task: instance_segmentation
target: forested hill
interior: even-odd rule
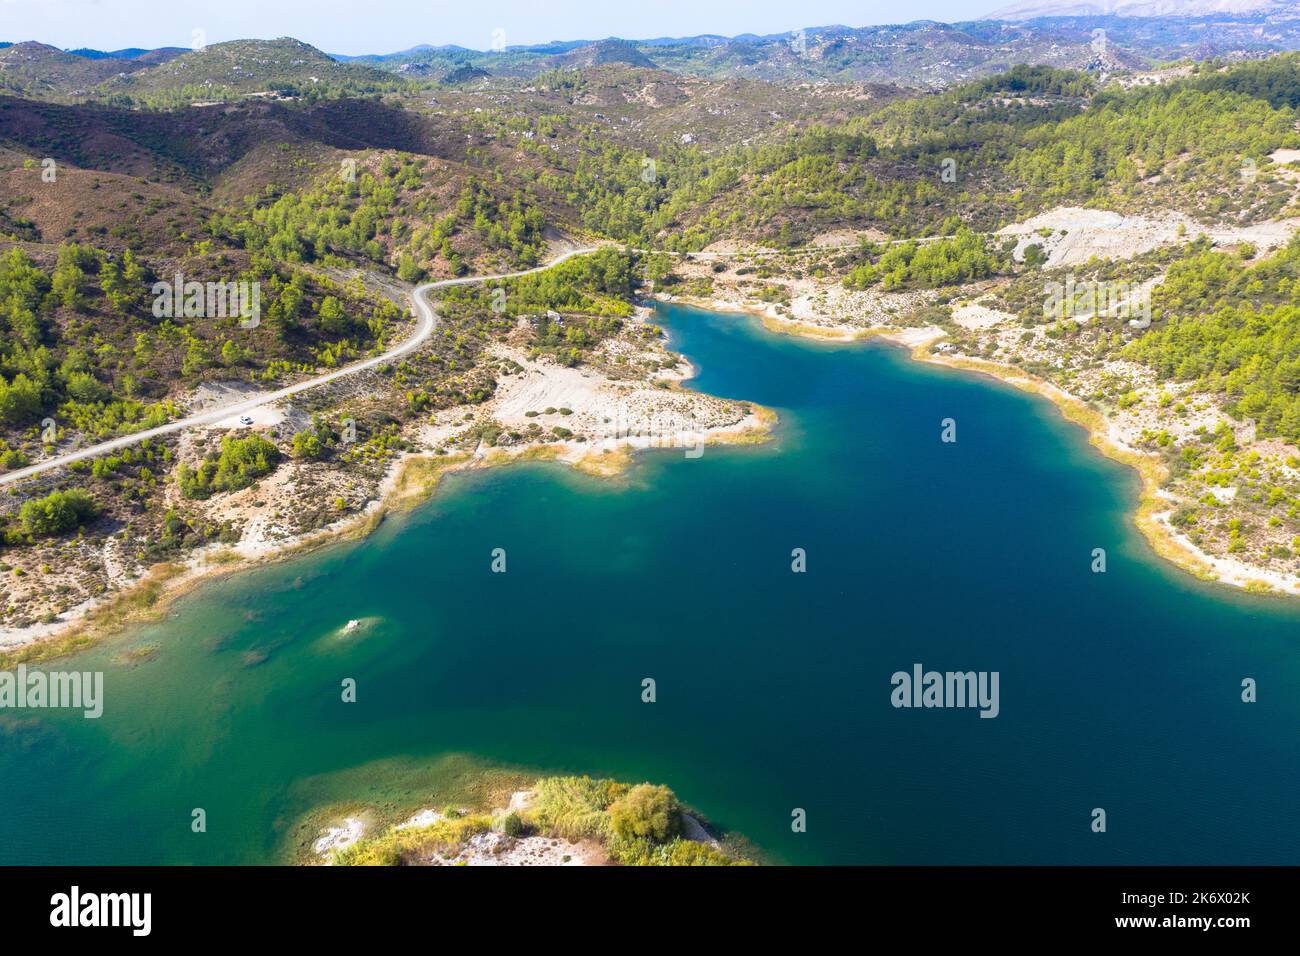
[[[797,244],[827,230],[873,228],[895,237],[952,233],[957,222],[988,230],[1056,205],[1088,205],[1130,212],[1177,209],[1204,220],[1253,221],[1279,216],[1289,203],[1292,189],[1268,156],[1279,149],[1298,145],[1296,104],[1300,89],[1295,53],[1261,62],[1196,71],[1177,81],[1128,89],[1096,86],[1086,74],[1028,67],[942,93],[893,102],[872,115],[831,127],[812,127],[772,142],[713,155],[673,148],[661,155],[655,184],[626,184],[641,203],[597,203],[622,215],[623,221],[589,212],[592,227],[627,231],[627,237],[697,247],[722,238],[749,237],[777,244]]]
[[[192,125],[197,114],[152,113],[153,131],[131,147],[155,157],[141,177],[68,167],[61,185],[43,190],[41,158],[54,142],[78,143],[72,128],[53,141],[47,125],[4,123],[11,188],[0,206],[0,233],[32,250],[9,253],[0,280],[5,322],[0,345],[4,421],[18,425],[65,401],[128,402],[121,413],[140,418],[168,394],[155,337],[181,371],[247,366],[247,357],[226,347],[223,330],[176,322],[161,330],[139,313],[130,276],[164,276],[181,267],[200,275],[230,272],[271,283],[270,314],[256,368],[260,374],[339,361],[374,345],[389,317],[335,321],[326,299],[347,300],[297,268],[360,265],[409,281],[540,262],[549,231],[691,250],[725,239],[798,246],[829,230],[875,230],[901,239],[963,233],[951,251],[896,250],[853,271],[853,282],[905,286],[923,274],[981,277],[1005,266],[972,236],[1058,205],[1076,204],[1130,211],[1177,209],[1205,220],[1256,221],[1287,213],[1292,184],[1268,156],[1278,149],[1298,147],[1299,58],[1289,53],[1263,62],[1201,68],[1169,83],[1123,89],[1074,71],[1023,67],[941,93],[895,101],[841,123],[772,130],[760,144],[716,149],[680,142],[655,145],[602,136],[600,126],[553,115],[481,110],[432,118],[414,112],[405,149],[328,147],[329,160],[284,177],[292,162],[250,171],[252,153],[232,166],[243,179],[214,175],[167,145],[167,117]],[[244,121],[286,136],[269,150],[305,158],[312,152],[310,112],[277,126],[260,110],[223,116],[225,143]],[[445,158],[445,140],[417,132],[428,123],[470,137],[466,148]],[[120,165],[120,158],[80,149],[82,162]],[[397,103],[365,107],[377,117],[402,110]],[[149,178],[159,170],[174,180],[165,190]],[[335,130],[347,112],[325,105]],[[122,131],[103,113],[98,128]],[[95,333],[77,314],[93,314]]]
[[[493,350],[513,335],[532,361],[580,366],[615,336],[654,338],[654,328],[634,321],[633,300],[646,283],[708,297],[715,275],[749,300],[788,306],[794,281],[816,284],[816,295],[904,299],[961,341],[949,314],[955,297],[1020,284],[1032,300],[1045,282],[1043,248],[989,233],[1059,207],[1084,206],[1226,229],[1292,216],[1300,173],[1288,165],[1300,149],[1300,53],[1259,60],[1182,63],[1144,75],[1024,65],[938,90],[684,77],[637,60],[581,57],[524,78],[480,77],[454,88],[426,85],[363,65],[340,64],[288,41],[267,52],[264,68],[284,81],[275,97],[231,82],[203,106],[132,71],[130,103],[0,97],[0,470],[176,418],[197,393],[225,382],[265,390],[380,352],[408,330],[405,293],[418,281],[529,268],[575,242],[615,246],[536,279],[445,294],[440,328],[424,349],[373,378],[354,418],[363,451],[349,459],[369,482],[439,410],[473,418],[513,367]],[[1140,368],[1175,387],[1211,394],[1228,413],[1254,416],[1262,436],[1300,437],[1292,251],[1255,262],[1246,252],[1198,245],[1145,266],[1166,274],[1153,311],[1159,327],[1144,339],[1120,320],[1088,327],[1093,353],[1031,354],[1032,370],[1058,374],[1083,354]],[[205,446],[178,464],[176,442],[151,443],[37,480],[44,497],[15,498],[0,530],[13,549],[52,547],[81,529],[134,521],[151,545],[136,556],[151,561],[231,532],[196,505],[251,486],[286,455],[330,471],[336,421],[296,421],[279,445],[258,436]],[[151,289],[178,275],[200,283],[250,282],[261,290],[261,322],[245,329],[237,315],[154,314]],[[693,251],[720,244],[792,248],[831,243],[820,256],[692,265],[701,273],[682,278],[670,256],[621,253],[616,246]],[[979,354],[1030,340],[1075,345],[1078,328],[1042,329],[1041,308]],[[217,48],[204,57],[175,56],[162,67],[204,63],[216,74],[239,65]],[[365,504],[361,493],[310,512],[313,526]],[[1138,282],[1156,277],[1119,261],[1105,266]],[[174,515],[156,505],[169,487],[186,503]],[[466,440],[504,434],[487,419]],[[60,603],[25,591],[28,609]]]
[[[1296,131],[1300,86],[1300,54],[1285,54],[1255,63],[1194,65],[1164,82],[1126,86],[1074,71],[1029,66],[929,95],[861,100],[828,123],[816,97],[788,101],[789,113],[755,120],[748,144],[676,131],[702,129],[717,99],[683,97],[671,115],[616,101],[645,72],[574,71],[557,74],[516,97],[463,96],[432,107],[407,97],[148,113],[0,102],[0,173],[10,185],[0,205],[0,231],[13,238],[54,242],[69,238],[146,253],[183,233],[310,262],[329,253],[402,270],[405,277],[458,274],[488,254],[524,266],[536,262],[545,229],[688,250],[727,238],[795,246],[829,230],[874,230],[899,238],[996,228],[1056,205],[1085,205],[1124,211],[1177,210],[1206,221],[1254,221],[1281,216],[1291,199],[1290,181],[1269,155],[1300,144]],[[104,174],[82,183],[89,169],[135,181],[152,209],[172,208],[173,229],[122,228],[141,208],[112,211]],[[36,189],[45,156],[68,166],[63,190]]]
[[[1077,4],[1057,11],[1028,9],[1005,16],[951,24],[928,21],[859,27],[811,25],[777,34],[646,39],[595,38],[533,45],[499,45],[499,37],[483,38],[493,49],[423,44],[392,54],[334,56],[292,38],[235,40],[187,49],[61,50],[36,42],[0,42],[0,90],[43,99],[166,108],[198,102],[233,101],[249,95],[315,98],[404,90],[436,90],[486,82],[489,86],[534,78],[547,72],[616,64],[656,70],[670,76],[777,83],[892,84],[919,90],[941,89],[996,74],[1018,64],[1085,70],[1101,74],[1150,69],[1169,62],[1220,57],[1247,59],[1300,49],[1300,22],[1285,5],[1229,11],[1172,10],[1163,2],[1155,15],[1116,15]]]
[[[716,78],[743,77],[775,82],[827,81],[841,83],[890,82],[918,88],[941,88],[999,72],[1018,63],[1080,69],[1146,68],[1169,61],[1220,56],[1249,57],[1300,49],[1300,22],[1282,5],[1273,11],[1207,12],[1160,10],[1157,16],[1118,16],[1075,9],[1051,14],[984,19],[950,24],[928,21],[860,27],[810,26],[773,35],[709,36],[621,41],[620,58],[679,74]],[[345,58],[404,76],[442,77],[459,68],[473,68],[497,76],[528,76],[610,51],[610,40],[515,46],[489,51],[426,45],[393,54]]]

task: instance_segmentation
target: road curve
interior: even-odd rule
[[[442,280],[421,285],[412,291],[411,297],[419,322],[415,332],[388,351],[329,372],[241,402],[226,405],[153,428],[123,436],[52,458],[0,475],[0,486],[11,484],[66,465],[128,447],[136,443],[193,427],[208,425],[334,381],[396,360],[418,349],[431,335],[438,323],[438,317],[425,297],[427,292],[444,287],[479,283],[534,274],[553,267],[573,257],[594,252],[599,247],[584,247],[567,252],[543,265],[516,272]]]

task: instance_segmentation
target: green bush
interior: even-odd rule
[[[314,460],[322,458],[327,450],[325,445],[315,431],[310,430],[294,434],[292,444],[294,457]]]
[[[189,498],[205,498],[216,492],[237,490],[249,486],[258,478],[273,471],[280,459],[280,453],[274,444],[257,434],[242,438],[228,436],[222,439],[221,452],[217,457],[206,459],[196,470],[183,465],[178,470],[178,484],[183,496]]]
[[[746,861],[732,858],[723,851],[706,844],[677,837],[666,843],[657,843],[648,839],[616,837],[609,839],[607,848],[615,861],[624,866],[714,866],[751,865]]]
[[[349,847],[334,852],[335,865],[354,866],[396,866],[425,861],[432,857],[458,853],[468,839],[475,835],[487,832],[490,828],[490,818],[477,815],[454,820],[440,820],[426,827],[394,829],[372,839],[363,839]]]
[[[7,449],[2,453],[0,453],[0,467],[10,470],[25,466],[28,462],[28,458],[22,451],[15,449]]]
[[[0,375],[0,422],[9,425],[19,425],[35,419],[41,410],[40,388],[21,373],[17,373],[11,382],[7,382]]]
[[[620,838],[647,839],[657,843],[665,842],[681,831],[681,817],[680,806],[673,792],[667,787],[645,783],[635,786],[609,807],[612,831]]]
[[[589,777],[570,777],[548,777],[538,782],[535,799],[531,811],[534,821],[539,828],[552,835],[570,840],[607,835],[609,826],[608,809],[613,802],[628,791],[627,785],[608,780],[594,780]]]
[[[912,241],[895,244],[887,248],[875,263],[869,262],[852,270],[843,282],[846,287],[864,289],[879,282],[885,291],[913,288],[934,288],[946,285],[961,284],[989,277],[1000,271],[1005,265],[998,252],[990,247],[985,238],[963,226],[950,238],[942,238],[926,243]]]
[[[41,499],[31,500],[23,504],[19,512],[19,521],[24,533],[35,535],[52,535],[64,533],[82,525],[98,513],[98,507],[90,495],[79,489],[70,489],[66,491],[56,491]]]

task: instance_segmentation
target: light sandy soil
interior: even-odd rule
[[[596,840],[585,840],[572,843],[555,838],[539,836],[512,838],[494,831],[472,836],[456,856],[434,861],[436,865],[501,866],[600,866],[609,864],[608,854]]]
[[[1023,384],[1061,404],[1079,401],[1079,397],[1099,394],[1110,388],[1137,397],[1128,407],[1108,406],[1100,435],[1102,449],[1138,460],[1154,459],[1148,442],[1151,436],[1166,432],[1176,444],[1190,440],[1201,429],[1212,433],[1223,424],[1231,428],[1240,447],[1260,452],[1266,465],[1288,472],[1281,464],[1299,451],[1278,441],[1257,442],[1253,424],[1234,421],[1207,396],[1192,392],[1187,384],[1159,382],[1151,369],[1133,362],[1109,360],[1098,366],[1072,367],[1069,390],[1037,380],[1007,364],[998,376],[1015,384]],[[1285,593],[1300,594],[1300,579],[1294,571],[1280,570],[1205,550],[1169,524],[1173,511],[1207,493],[1228,505],[1235,499],[1235,489],[1202,485],[1194,473],[1154,493],[1165,506],[1150,515],[1162,534],[1190,558],[1190,566],[1229,585],[1254,588],[1262,584]],[[1046,325],[1028,331],[1017,321],[994,323],[981,313],[979,322],[960,322],[960,317],[970,315],[971,304],[963,303],[954,308],[954,316],[964,328],[972,328],[998,347],[991,360],[1001,363],[1014,356],[1065,368],[1059,343],[1048,336]],[[939,343],[933,360],[948,364],[970,358],[947,343]],[[918,351],[917,358],[931,358]]]
[[[917,359],[984,371],[1053,400],[1072,415],[1105,394],[1113,398],[1088,420],[1096,445],[1120,460],[1149,463],[1154,476],[1163,472],[1152,441],[1165,432],[1174,443],[1190,442],[1200,428],[1212,433],[1224,423],[1233,430],[1238,447],[1258,454],[1263,483],[1300,480],[1290,464],[1300,450],[1279,441],[1258,441],[1252,423],[1234,421],[1208,396],[1175,382],[1158,382],[1152,370],[1128,361],[1080,362],[1070,354],[1070,339],[1051,336],[1048,322],[1027,327],[988,299],[997,281],[965,287],[950,305],[953,325],[974,339],[977,349],[967,354],[940,329],[924,322],[933,294],[846,291],[835,277],[798,276],[800,265],[758,283],[738,270],[741,260],[723,261],[718,273],[714,263],[689,263],[680,270],[687,281],[711,280],[714,289],[707,299],[690,300],[706,306],[758,314],[770,330],[823,339],[848,340],[874,335],[913,346]],[[1157,486],[1148,476],[1147,496],[1136,521],[1162,554],[1196,573],[1235,586],[1300,594],[1300,577],[1294,560],[1285,557],[1290,534],[1243,510],[1235,490],[1195,472]],[[1251,242],[1262,255],[1290,240],[1300,220],[1284,219],[1240,227],[1205,227],[1177,213],[1159,217],[1125,216],[1110,211],[1061,207],[1001,230],[1001,235],[1018,238],[1019,253],[1031,242],[1042,244],[1051,265],[1080,266],[1094,259],[1125,259],[1164,245],[1183,244],[1205,234],[1219,249]],[[1206,517],[1200,546],[1169,523],[1174,511],[1207,498],[1223,503],[1223,511]],[[1227,552],[1227,520],[1245,514],[1254,539],[1248,560]],[[1063,387],[1021,370],[1012,360],[1059,370]],[[1158,274],[1138,284],[1127,297],[1146,301],[1164,277]],[[760,290],[770,299],[773,286],[785,291],[777,302],[757,300]],[[1299,150],[1276,155],[1274,161],[1300,159]],[[1089,315],[1074,317],[1086,329]]]
[[[429,826],[445,818],[442,814],[429,808],[419,812],[407,820],[395,826],[395,830],[417,829]]]
[[[719,253],[726,254],[761,252],[766,253],[776,251],[770,247],[759,246],[734,240],[723,239],[704,247],[703,252],[711,254]]]
[[[809,244],[814,247],[842,247],[854,245],[862,241],[875,242],[881,242],[888,241],[888,235],[878,229],[858,230],[851,230],[843,229],[824,232],[814,237]]]
[[[176,459],[194,466],[231,430],[261,432],[278,443],[284,456],[276,470],[250,487],[200,501],[182,500],[176,481],[164,486],[164,504],[237,529],[237,542],[206,545],[187,553],[185,572],[169,580],[168,587],[177,593],[205,574],[323,542],[368,524],[389,505],[407,460],[436,453],[471,454],[456,468],[496,465],[544,445],[549,456],[595,475],[612,476],[628,467],[627,449],[679,448],[688,459],[700,456],[708,444],[754,441],[771,430],[774,415],[754,405],[714,397],[679,386],[693,371],[666,351],[662,339],[641,334],[650,310],[640,309],[623,336],[606,341],[589,367],[569,368],[547,359],[531,360],[522,347],[500,344],[491,357],[517,363],[518,372],[499,375],[496,393],[485,403],[448,409],[407,426],[403,436],[416,447],[364,472],[294,459],[287,454],[287,438],[311,424],[311,413],[290,399],[256,410],[252,427],[232,420],[179,433]],[[64,633],[147,572],[115,538],[100,550],[73,541],[68,548],[84,550],[67,577],[32,573],[0,579],[9,602],[40,601],[60,585],[79,597],[61,602],[57,619],[0,630],[0,649],[12,649]],[[187,404],[196,412],[246,399],[256,391],[245,383],[214,383],[197,389]],[[496,446],[465,447],[459,442],[472,427],[497,425],[505,432]],[[365,389],[378,387],[359,378],[350,395],[366,401]],[[309,515],[322,516],[312,525],[303,525]],[[555,435],[557,425],[573,434]]]
[[[195,414],[249,400],[267,393],[245,382],[213,382],[203,384],[193,391],[188,403],[189,413]],[[263,405],[242,414],[236,414],[210,425],[191,430],[199,433],[215,431],[222,432],[241,429],[264,430],[283,423],[286,419],[285,410],[281,405]],[[252,419],[252,425],[243,425],[241,418],[245,416]]]
[[[486,408],[492,418],[507,427],[523,429],[533,422],[548,430],[558,425],[589,437],[588,446],[605,448],[625,444],[635,447],[678,447],[706,439],[709,432],[733,428],[746,420],[745,410],[737,403],[682,389],[657,387],[640,381],[614,381],[589,370],[562,367],[530,361],[522,352],[501,349],[501,354],[516,361],[523,370],[500,380],[495,396]],[[660,375],[661,382],[680,382],[688,373],[668,370]]]
[[[239,402],[254,398],[265,393],[246,382],[211,382],[202,384],[191,393],[188,403],[190,414],[198,414],[225,405]]]
[[[1260,568],[1226,556],[1211,555],[1196,545],[1186,536],[1170,526],[1168,513],[1155,517],[1172,538],[1194,553],[1212,568],[1215,576],[1220,582],[1243,588],[1250,587],[1262,582],[1275,591],[1300,596],[1300,582],[1295,574]]]
[[[772,331],[798,331],[831,341],[848,341],[859,337],[864,331],[897,326],[906,322],[910,313],[936,300],[937,294],[931,291],[882,292],[874,290],[848,290],[840,284],[808,277],[773,280],[789,291],[789,303],[759,302],[752,297],[752,289],[736,271],[743,263],[734,260],[723,273],[715,273],[704,263],[686,263],[680,271],[688,277],[710,276],[716,283],[711,296],[698,298],[680,294],[664,294],[658,297],[667,302],[680,301],[720,311],[746,312],[760,316]]]
[[[690,449],[767,428],[766,421],[746,405],[679,388],[661,388],[638,381],[616,381],[590,369],[568,368],[549,361],[532,361],[521,351],[501,346],[495,354],[517,361],[522,371],[500,378],[495,396],[487,402],[471,408],[474,418],[467,422],[464,407],[445,410],[411,432],[419,455],[444,447],[470,426],[488,421],[522,431],[535,423],[548,432],[557,425],[575,433],[571,439],[547,438],[558,460],[576,464],[596,453],[621,447]],[[338,472],[312,468],[310,489],[300,486],[304,468],[289,460],[252,487],[212,498],[207,509],[210,517],[237,522],[243,529],[240,541],[231,550],[246,558],[263,558],[299,543],[306,537],[291,530],[294,502],[305,494],[332,500],[336,495],[355,499],[354,479]],[[310,534],[326,535],[356,524],[357,520],[380,509],[386,493],[391,489],[403,459],[397,459],[377,486],[362,490],[363,507]],[[489,448],[481,445],[474,450],[474,460],[484,464],[528,451],[532,441]],[[681,382],[688,371],[664,371],[658,378],[669,383]]]
[[[324,834],[313,843],[313,851],[324,859],[326,866],[330,864],[333,852],[345,849],[356,843],[364,834],[366,827],[364,822],[360,818],[348,817],[340,825],[327,828]]]
[[[57,620],[32,624],[24,627],[0,627],[0,651],[13,650],[41,640],[52,638],[81,622],[102,603],[102,598],[90,598],[68,608],[58,615]]]
[[[609,855],[599,841],[590,839],[573,841],[538,835],[512,838],[499,831],[499,821],[508,814],[523,811],[530,807],[536,794],[531,789],[513,792],[506,806],[492,811],[491,816],[498,822],[495,830],[470,837],[456,854],[424,861],[430,865],[507,866],[601,866],[610,864]],[[338,825],[327,827],[320,838],[313,843],[313,851],[328,866],[334,851],[353,845],[365,832],[365,823],[358,818],[348,817]],[[683,835],[686,839],[703,843],[719,850],[720,844],[692,814],[683,813]],[[423,809],[393,828],[397,830],[417,830],[432,825],[446,818],[434,809]]]
[[[1127,216],[1111,211],[1070,207],[1060,207],[999,230],[998,235],[1017,238],[1015,257],[1022,260],[1026,246],[1037,244],[1047,253],[1046,267],[1081,265],[1093,258],[1127,259],[1163,246],[1186,241],[1205,234],[1220,246],[1250,241],[1261,253],[1285,244],[1300,224],[1300,220],[1289,219],[1237,227],[1205,226],[1179,213],[1169,213],[1161,217]]]
[[[265,405],[214,423],[211,428],[217,430],[237,430],[246,429],[256,431],[263,431],[283,423],[285,419],[285,414],[283,410],[271,405]],[[250,419],[245,423],[244,418]]]
[[[1181,64],[1179,66],[1139,73],[1128,76],[1120,77],[1114,81],[1124,89],[1139,87],[1160,85],[1166,83],[1192,75],[1192,68],[1190,64]]]
[[[573,842],[542,836],[510,837],[500,832],[493,831],[472,836],[455,855],[425,860],[430,865],[453,866],[573,866],[606,865],[609,861],[608,855],[598,841],[588,840]],[[327,827],[322,836],[313,843],[313,851],[325,865],[331,865],[334,852],[355,844],[365,833],[366,825],[360,818],[348,817],[338,825]],[[417,830],[428,827],[444,819],[444,815],[432,809],[424,809],[395,826],[394,830]],[[507,808],[495,811],[496,818],[525,808],[531,800],[532,791],[520,791],[513,795]]]
[[[1015,317],[1008,313],[979,304],[967,302],[955,307],[953,311],[953,321],[961,327],[974,330],[988,329],[1012,321]]]

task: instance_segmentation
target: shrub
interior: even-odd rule
[[[752,865],[747,861],[735,859],[723,851],[707,844],[688,840],[677,837],[666,843],[656,843],[647,839],[616,837],[609,841],[608,848],[612,857],[620,864],[626,866],[715,866]]]
[[[552,835],[571,840],[606,835],[609,825],[608,809],[613,802],[627,792],[628,786],[609,780],[594,780],[589,777],[569,777],[548,777],[538,782],[532,813],[533,819],[539,828]]]
[[[7,470],[10,470],[25,466],[28,462],[27,456],[22,451],[15,449],[6,449],[0,456],[0,466]]]
[[[318,416],[313,419],[312,425],[303,431],[295,434],[292,441],[292,453],[296,458],[321,459],[330,454],[337,444],[339,437],[324,419]]]
[[[325,445],[315,431],[309,430],[295,434],[292,443],[294,457],[310,459],[318,459],[324,456],[325,450]]]
[[[89,494],[79,489],[70,489],[66,491],[56,491],[41,499],[29,500],[19,510],[19,520],[24,533],[36,535],[51,535],[65,533],[83,524],[98,514],[98,507]]]
[[[205,498],[215,492],[237,490],[252,484],[256,479],[273,471],[280,459],[280,453],[274,444],[257,434],[242,438],[228,436],[223,438],[219,457],[206,459],[196,470],[183,465],[178,469],[178,483],[183,496],[189,498]]]
[[[3,376],[0,376],[0,422],[10,425],[20,425],[35,418],[39,414],[41,407],[40,388],[21,373],[18,373],[11,382],[5,382]]]
[[[991,248],[984,238],[965,227],[960,227],[952,238],[942,238],[926,243],[912,241],[891,245],[875,263],[868,262],[852,270],[843,282],[847,288],[864,289],[878,282],[885,291],[912,288],[935,288],[946,285],[961,284],[989,277],[999,272],[1005,266],[999,252]]]
[[[70,374],[67,381],[66,390],[73,399],[85,403],[92,403],[105,401],[111,397],[111,391],[102,383],[92,375],[86,372],[78,371]]]
[[[337,865],[392,866],[424,861],[434,856],[458,853],[469,838],[489,830],[490,820],[484,816],[472,816],[454,820],[442,820],[425,827],[398,830],[393,829],[376,838],[360,840],[351,846],[335,852],[334,861]]]
[[[615,835],[624,838],[639,838],[661,843],[676,835],[681,830],[681,818],[680,807],[674,793],[666,787],[644,783],[633,787],[609,808],[612,829]]]

